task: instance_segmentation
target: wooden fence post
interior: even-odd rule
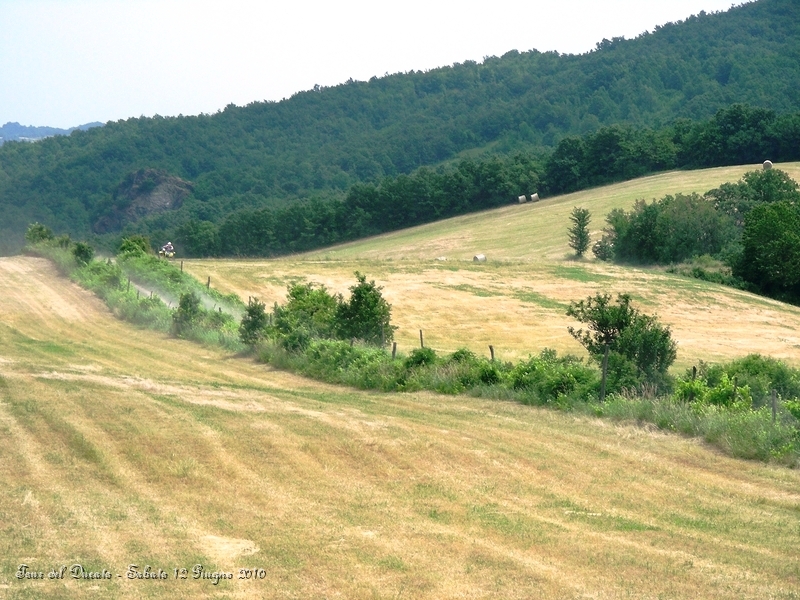
[[[420,343],[420,347],[423,348],[424,348],[424,344],[423,331],[421,328],[419,331]]]
[[[208,276],[207,285],[207,289],[210,289],[210,286],[211,278],[212,277]]]
[[[392,353],[392,360],[396,359],[397,344],[396,342],[393,342]]]
[[[381,324],[381,348],[385,348],[385,337],[384,324]]]
[[[694,382],[696,378],[697,370],[696,366],[692,366],[692,376],[691,381]],[[692,402],[694,401],[694,389],[693,386],[690,390],[689,397],[689,401]]]
[[[777,396],[776,391],[773,387],[771,394],[772,415],[772,419],[773,425],[776,421],[777,411]]]
[[[180,271],[183,272],[184,261],[182,260],[181,259],[180,267]]]
[[[600,403],[604,402],[606,390],[606,383],[608,362],[609,350],[609,346],[610,345],[606,344],[602,364],[602,372],[600,394]]]
[[[491,361],[494,361],[494,350],[493,345],[489,345],[490,357]]]

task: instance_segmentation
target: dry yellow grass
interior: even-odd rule
[[[0,598],[150,597],[329,598],[795,598],[800,584],[797,537],[800,532],[800,471],[728,459],[695,440],[502,402],[427,394],[375,394],[328,386],[116,321],[99,300],[58,276],[45,260],[17,257],[0,263]],[[380,281],[394,307],[401,349],[415,345],[421,327],[430,346],[449,351],[464,345],[483,352],[491,342],[506,360],[548,347],[581,352],[565,331],[564,304],[598,291],[632,291],[638,303],[673,326],[682,364],[761,351],[798,363],[798,309],[735,291],[653,271],[565,260],[564,220],[574,203],[590,207],[598,225],[604,210],[668,192],[702,190],[739,177],[741,169],[666,175],[545,202],[461,218],[315,254],[272,261],[186,261],[186,269],[223,290],[280,302],[290,281],[305,277],[345,293],[357,269]],[[77,563],[113,572],[111,581],[21,581],[13,577],[20,562],[39,572]],[[172,569],[197,565],[238,575],[240,568],[264,568],[262,580],[174,580]],[[123,577],[130,563],[167,570],[168,581],[129,581]],[[463,260],[485,251],[493,262],[479,266]]]
[[[57,275],[43,259],[0,259],[0,578],[0,598],[151,597],[536,598],[792,598],[800,584],[796,542],[800,526],[800,472],[728,459],[692,440],[508,403],[428,394],[374,394],[323,385],[195,345],[132,328],[114,319],[98,300]],[[21,562],[40,572],[77,562],[92,570],[109,569],[111,581],[19,581],[13,575]],[[172,569],[197,564],[238,575],[238,568],[264,568],[263,581],[174,581]],[[171,579],[154,583],[116,578],[132,563],[166,569]]]
[[[284,301],[287,284],[304,279],[324,284],[333,291],[345,294],[354,281],[353,272],[359,269],[384,287],[384,295],[393,306],[393,323],[399,327],[396,338],[402,351],[418,346],[421,328],[430,347],[449,352],[463,346],[485,355],[492,343],[503,360],[516,360],[547,347],[584,356],[583,349],[568,335],[566,327],[574,323],[564,315],[569,303],[599,292],[630,293],[643,311],[657,314],[671,328],[680,348],[675,369],[683,369],[702,360],[718,363],[758,351],[800,367],[800,309],[730,288],[668,274],[659,269],[622,268],[593,260],[571,261],[566,236],[569,212],[575,204],[591,209],[594,229],[601,230],[605,215],[613,208],[630,208],[636,198],[659,198],[669,193],[704,192],[727,181],[736,181],[752,167],[744,166],[663,174],[529,204],[460,217],[299,256],[268,260],[187,260],[184,267],[204,282],[209,274],[215,287],[244,297],[255,296],[269,304]],[[800,162],[778,166],[800,181]],[[490,263],[476,265],[470,260],[477,251],[487,253]],[[447,261],[435,260],[446,255]]]

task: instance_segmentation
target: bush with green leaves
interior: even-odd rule
[[[752,402],[749,386],[740,386],[725,373],[712,387],[705,378],[687,378],[677,381],[674,398],[682,401],[695,403],[698,407],[707,404],[723,407],[735,410],[746,410],[751,408]]]
[[[668,372],[677,355],[677,347],[671,336],[670,327],[661,325],[656,317],[640,313],[631,303],[631,297],[627,294],[619,294],[614,304],[610,294],[599,294],[578,302],[571,303],[566,314],[587,325],[587,330],[568,327],[569,333],[582,345],[597,362],[601,363],[607,347],[609,351],[607,390],[612,391],[647,384],[655,387],[657,391],[669,391],[672,382]]]
[[[413,350],[404,361],[405,368],[410,369],[417,367],[430,366],[435,365],[437,361],[436,351],[430,348],[422,347]]]
[[[366,276],[356,271],[357,283],[350,288],[350,296],[348,300],[340,300],[336,310],[335,323],[337,336],[342,339],[359,339],[369,344],[378,345],[393,341],[393,332],[397,328],[391,325],[391,306],[383,297],[381,293],[382,288],[373,281],[367,282]]]
[[[76,271],[75,275],[79,282],[85,287],[99,293],[103,296],[105,292],[120,289],[123,283],[123,276],[121,268],[116,264],[106,261],[91,261],[82,268]]]
[[[32,245],[39,244],[53,240],[54,236],[52,230],[38,222],[34,222],[28,226],[25,235],[25,240],[27,243]]]
[[[735,381],[739,387],[746,387],[750,390],[753,406],[757,408],[769,404],[771,392],[774,388],[779,397],[786,399],[800,398],[800,370],[790,367],[780,360],[758,354],[752,354],[742,358],[718,365],[711,365],[700,360],[697,371],[697,379],[706,382],[709,387],[716,387],[725,376],[731,381]],[[691,371],[687,371],[683,378],[691,379]]]
[[[250,298],[244,314],[241,320],[239,331],[240,338],[243,343],[249,346],[253,346],[259,342],[265,337],[269,323],[269,319],[265,309],[265,304],[259,301],[255,298]]]
[[[122,238],[117,254],[121,256],[142,256],[152,253],[151,246],[149,239],[145,236],[137,234]]]
[[[733,274],[752,284],[763,294],[796,303],[800,301],[800,209],[796,203],[785,200],[769,204],[761,204],[755,207],[745,216],[741,242],[742,250],[733,265]]]
[[[509,375],[509,382],[512,389],[529,393],[528,401],[539,404],[555,402],[571,397],[583,400],[588,400],[596,396],[599,383],[598,370],[585,364],[579,358],[569,355],[559,357],[554,350],[545,349],[539,355],[530,357],[514,366]]]
[[[276,303],[273,309],[272,324],[268,329],[268,334],[277,339],[285,349],[292,351],[301,351],[307,348],[309,343],[315,339],[329,339],[335,337],[337,308],[340,302],[340,297],[330,294],[324,285],[311,283],[299,283],[287,287],[287,303],[281,306]]]
[[[199,297],[193,293],[185,293],[180,296],[179,305],[173,314],[173,334],[179,337],[185,337],[189,330],[199,322],[201,318],[201,309]]]
[[[77,242],[72,249],[72,253],[79,265],[87,265],[93,260],[95,252],[94,248],[86,242]]]

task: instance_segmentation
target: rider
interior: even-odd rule
[[[173,252],[174,252],[174,248],[171,242],[168,241],[166,245],[162,247],[162,250],[168,253]]]

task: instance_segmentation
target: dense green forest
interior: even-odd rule
[[[736,147],[761,159],[778,160],[797,143],[800,70],[800,5],[792,0],[761,0],[717,14],[700,14],[629,40],[603,40],[594,51],[583,55],[514,51],[476,63],[468,62],[425,72],[412,72],[306,91],[280,102],[261,102],[242,107],[230,106],[212,115],[131,119],[34,143],[11,142],[0,147],[0,253],[17,251],[28,222],[38,221],[80,237],[102,230],[97,223],[117,222],[127,233],[138,231],[159,238],[180,229],[197,250],[214,243],[218,253],[281,252],[382,229],[401,227],[423,219],[414,199],[405,222],[384,220],[409,211],[384,207],[373,214],[369,194],[381,193],[412,182],[438,178],[477,190],[474,199],[428,212],[427,219],[504,203],[535,185],[554,193],[656,169],[737,162]],[[331,220],[317,219],[287,243],[225,248],[223,231],[237,214],[276,214],[297,202],[299,216],[333,211],[340,200],[373,216],[358,215],[361,225],[343,233]],[[134,222],[115,219],[130,198],[120,191],[133,174],[152,171],[179,178],[190,192],[177,208]],[[648,160],[615,165],[611,175],[603,143],[628,147],[635,141]],[[716,127],[703,127],[722,108],[739,126],[732,136],[721,121]],[[508,187],[491,188],[491,170],[506,172]],[[737,103],[750,105],[744,127],[729,107]],[[109,244],[120,234],[111,232],[98,241]]]
[[[639,199],[631,210],[613,209],[606,218],[607,226],[601,239],[596,241],[592,251],[599,259],[642,264],[674,264],[689,261],[688,265],[672,266],[673,271],[699,278],[727,284],[800,305],[800,185],[781,170],[771,168],[747,172],[739,182],[725,184],[701,196],[697,194],[668,196],[650,203]]]

